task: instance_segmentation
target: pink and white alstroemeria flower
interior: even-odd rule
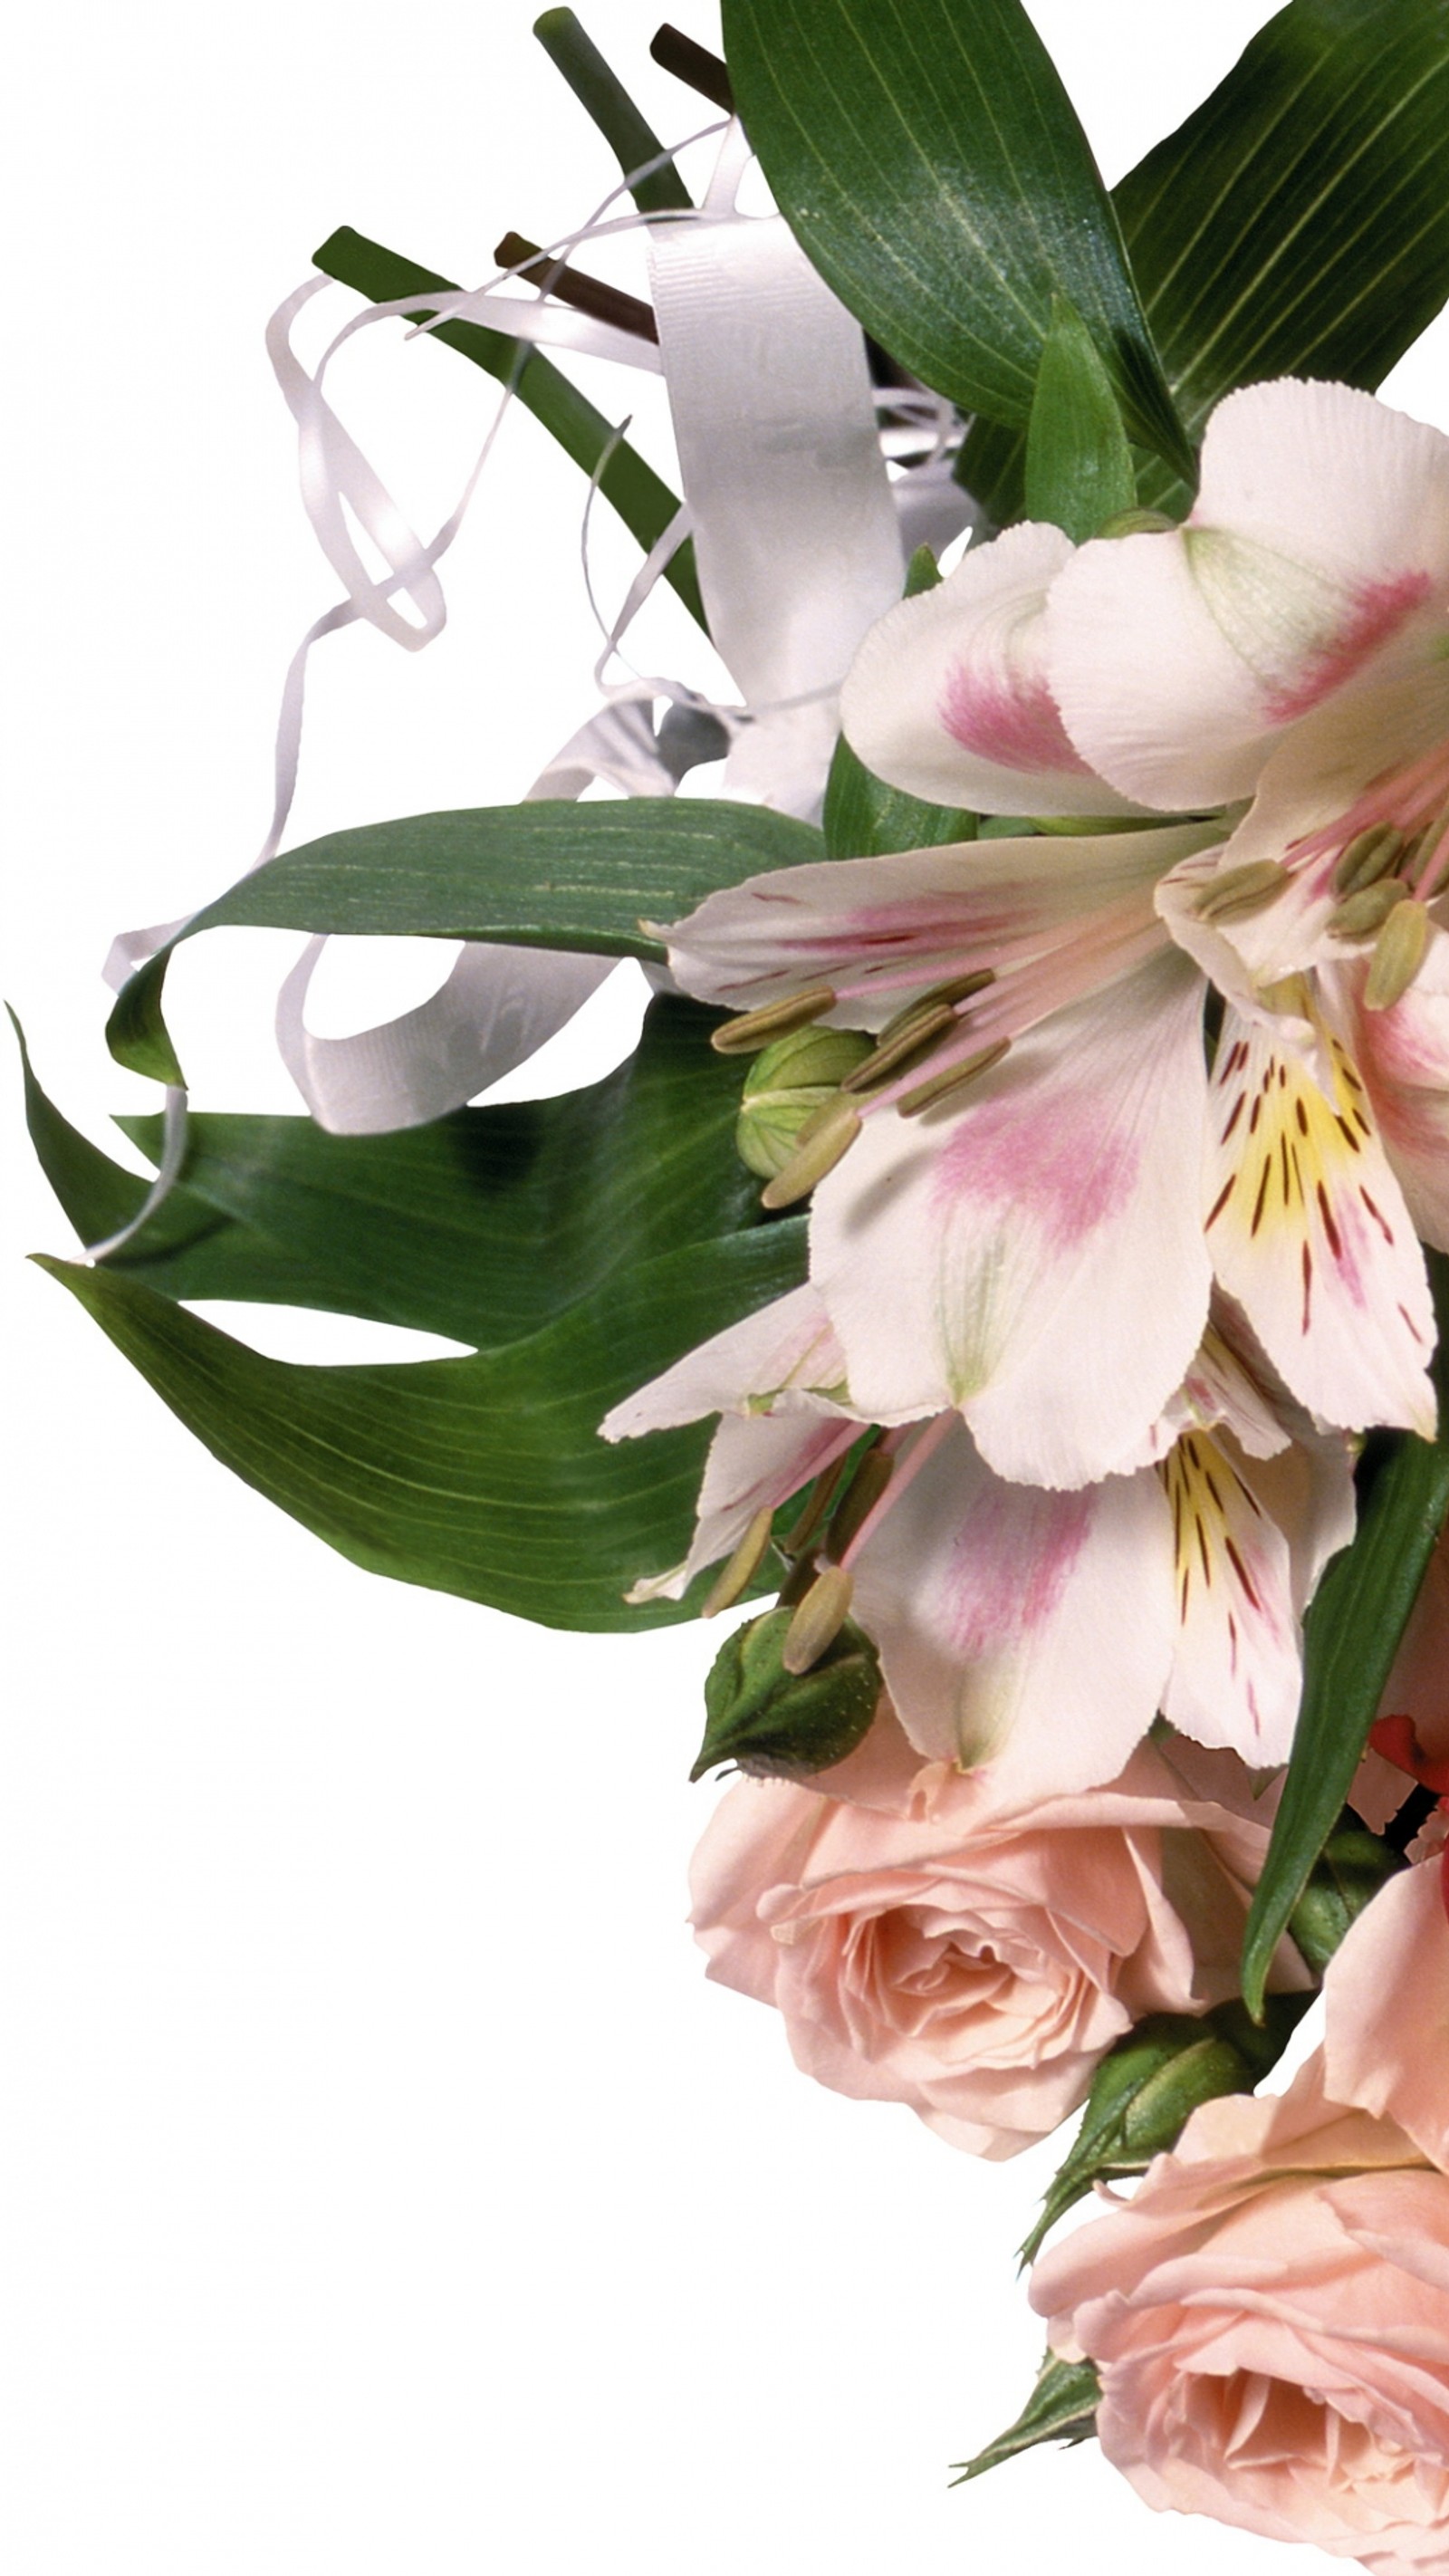
[[[994,813],[1118,818],[1112,834],[991,841],[783,872],[713,897],[670,935],[671,959],[687,990],[739,1010],[801,1003],[829,1023],[879,1031],[904,1004],[917,1009],[852,1083],[861,1129],[815,1191],[810,1260],[861,1406],[879,1418],[955,1404],[998,1474],[1057,1488],[1093,1481],[1127,1463],[1187,1367],[1218,1279],[1301,1404],[1338,1426],[1434,1428],[1434,1317],[1416,1232],[1449,1249],[1449,566],[1449,440],[1347,388],[1284,381],[1231,396],[1208,425],[1200,497],[1186,525],[1072,546],[1057,530],[1027,524],[969,555],[946,583],[892,609],[863,645],[842,699],[845,731],[870,768],[901,789]],[[1206,977],[1228,1002],[1209,1085],[1202,1061]],[[1249,798],[1248,809],[1143,830],[1152,809],[1214,809]]]
[[[1301,1616],[1325,1561],[1353,1535],[1352,1479],[1345,1443],[1318,1433],[1215,1326],[1131,1471],[1084,1490],[1057,1493],[997,1479],[954,1410],[886,1427],[876,1447],[891,1472],[871,1507],[836,1545],[828,1524],[817,1544],[853,1577],[853,1612],[878,1644],[886,1683],[908,1737],[922,1754],[972,1768],[987,1762],[1014,1795],[1054,1794],[1110,1780],[1162,1711],[1181,1732],[1265,1766],[1287,1759],[1301,1690]],[[604,1436],[622,1438],[722,1411],[702,1486],[696,1534],[686,1563],[638,1586],[635,1597],[678,1596],[699,1569],[731,1553],[762,1509],[775,1510],[846,1455],[866,1427],[842,1379],[842,1354],[818,1294],[808,1285],[705,1344],[608,1416]]]

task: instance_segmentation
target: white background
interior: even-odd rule
[[[996,2169],[959,2159],[898,2108],[847,2104],[796,2075],[773,2017],[706,1982],[683,1921],[685,1864],[713,1793],[686,1784],[710,1639],[575,1640],[364,1576],[219,1471],[23,1250],[71,1246],[21,1138],[10,1082],[4,1215],[14,1636],[0,1819],[0,2560],[14,2576],[452,2576],[494,2565],[525,2576],[617,2564],[650,2576],[995,2568],[1213,2571],[1324,2563],[1203,2524],[1161,2526],[1090,2452],[1039,2457],[953,2494],[945,2470],[1016,2411],[1040,2343],[1011,2271],[1051,2151]],[[256,0],[243,12],[57,4],[28,22],[7,150],[11,443],[6,584],[6,991],[26,1019],[41,1077],[91,1134],[149,1096],[104,1056],[99,963],[114,929],[186,911],[240,873],[264,830],[277,688],[295,638],[334,592],[296,505],[290,432],[260,345],[261,322],[341,220],[471,280],[508,224],[545,238],[583,216],[613,178],[607,155],[529,37],[529,12]],[[511,421],[448,573],[453,623],[425,657],[354,632],[317,656],[294,837],[391,813],[515,797],[589,707],[594,643],[577,584],[578,479],[522,414]],[[1040,0],[1035,10],[1112,179],[1220,77],[1261,14],[1254,0],[1171,14],[1171,62],[1154,0]],[[440,519],[491,414],[492,390],[455,356],[371,333],[346,381],[360,430],[419,526]],[[293,1107],[267,1038],[268,994],[298,942],[242,933],[191,950],[174,978],[174,1024],[201,1106]],[[667,135],[704,117],[644,56],[663,0],[598,0],[586,19]],[[364,1357],[393,1348],[386,1334],[268,1315],[246,1326],[277,1352]],[[666,600],[647,636],[649,662],[707,679],[687,623]],[[1405,406],[1449,422],[1442,340],[1397,379]],[[599,580],[615,596],[630,562],[600,513]],[[641,388],[595,368],[589,389],[617,417]],[[558,1085],[593,1070],[608,1029],[553,1070]],[[667,465],[667,440],[645,387],[638,434]]]

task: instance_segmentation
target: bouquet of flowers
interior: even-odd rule
[[[680,89],[681,140],[663,142],[570,10],[536,33],[620,162],[619,188],[560,239],[504,235],[484,283],[466,287],[351,229],[332,233],[268,332],[312,525],[342,592],[298,646],[278,722],[276,814],[256,864],[202,910],[116,942],[110,1048],[165,1104],[129,1126],[151,1180],[89,1143],[25,1064],[30,1137],[86,1254],[45,1265],[214,1456],[356,1564],[557,1627],[605,1632],[720,1619],[691,1776],[736,1771],[696,1857],[693,1918],[713,1976],[779,2009],[797,2064],[841,2094],[904,2104],[964,2154],[1007,2159],[1076,2119],[1024,2252],[1047,2352],[1012,2421],[963,2429],[963,2481],[1042,2443],[1093,2439],[1146,2500],[1396,2571],[1449,2560],[1449,1442],[1441,1423],[1449,1300],[1449,439],[1374,394],[1449,295],[1449,0],[1288,0],[1216,91],[1112,193],[1021,0],[723,0],[723,53],[665,26],[653,51]],[[362,331],[431,338],[498,385],[496,422],[526,410],[635,541],[636,569],[602,626],[595,702],[561,712],[559,749],[519,803],[412,815],[287,845],[310,655],[358,622],[414,652],[443,627],[442,565],[473,486],[430,537],[412,528],[330,399],[335,352]],[[279,1047],[307,1116],[194,1115],[164,1007],[173,952],[213,928],[306,933],[276,1009]],[[307,989],[331,937],[461,942],[440,989],[400,1018],[343,1038],[308,1023]],[[190,1311],[215,1299],[318,1309],[447,1336],[468,1355],[357,1368],[277,1361]],[[635,1053],[602,1081],[562,1097],[467,1105],[530,1062],[627,958],[653,988]],[[570,380],[570,356],[664,377],[679,488]],[[694,667],[641,670],[630,629],[663,583],[700,633]],[[299,355],[304,310],[332,282],[360,298],[320,359]],[[1285,2089],[1261,2090],[1320,1992],[1323,2035]]]

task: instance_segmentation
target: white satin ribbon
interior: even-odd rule
[[[629,795],[671,795],[687,768],[730,745],[725,792],[805,815],[817,813],[834,740],[837,688],[865,630],[899,595],[904,531],[953,532],[969,511],[938,455],[889,482],[860,331],[806,262],[779,216],[742,217],[734,206],[749,147],[731,124],[703,208],[643,226],[637,216],[608,217],[622,187],[553,252],[561,258],[597,234],[647,229],[660,349],[548,299],[499,294],[498,285],[438,298],[435,319],[474,318],[529,345],[545,341],[667,374],[686,506],[650,553],[606,635],[599,680],[609,704],[563,746],[528,795],[573,798],[599,779]],[[333,1133],[379,1133],[440,1116],[516,1067],[558,1030],[612,969],[613,960],[471,943],[431,1000],[387,1023],[340,1039],[320,1038],[305,1025],[305,996],[324,942],[313,940],[280,992],[278,1045],[311,1113]],[[429,542],[414,531],[323,393],[326,369],[356,331],[416,311],[416,295],[353,316],[310,372],[290,345],[295,318],[328,281],[314,277],[283,303],[268,328],[268,354],[298,427],[300,491],[317,538],[347,595],[309,628],[290,664],[279,718],[273,822],[254,867],[279,848],[296,783],[307,661],[316,641],[361,617],[410,652],[434,640],[447,616],[436,565],[456,536],[512,395],[508,385],[458,505]],[[605,687],[602,669],[691,525],[711,630],[744,704],[718,710],[677,680],[639,677]],[[184,1157],[185,1093],[168,1090],[163,1163],[139,1216],[91,1255],[118,1249],[167,1193]],[[118,938],[106,966],[116,984],[185,925],[176,921]],[[349,512],[388,567],[381,577],[368,568],[349,530]]]
[[[615,968],[615,958],[477,942],[464,945],[445,982],[425,1003],[391,1021],[340,1039],[318,1036],[305,1025],[306,994],[327,940],[314,938],[280,990],[276,1026],[280,1054],[316,1121],[331,1133],[360,1134],[386,1132],[441,1117],[522,1064],[564,1025]],[[597,780],[629,796],[672,796],[684,766],[717,753],[717,743],[666,723],[656,738],[648,699],[615,703],[586,724],[561,749],[528,791],[528,799],[576,799]]]
[[[743,217],[730,206],[692,222],[657,221],[649,230],[652,290],[686,501],[693,517],[698,574],[713,637],[749,711],[726,768],[726,792],[806,816],[817,814],[836,734],[838,688],[865,632],[900,596],[903,562],[897,514],[877,432],[875,402],[860,328],[811,268],[781,216]],[[739,144],[722,158],[735,181]]]

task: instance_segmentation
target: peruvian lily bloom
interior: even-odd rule
[[[1208,425],[1200,496],[1187,523],[1073,546],[1056,528],[1024,524],[971,554],[939,588],[897,605],[867,637],[842,698],[845,732],[872,771],[914,794],[995,813],[1113,822],[1111,832],[998,840],[781,872],[713,897],[669,935],[672,965],[687,990],[748,1014],[735,1045],[815,1016],[883,1039],[773,1195],[814,1187],[810,1272],[838,1332],[856,1400],[877,1419],[954,1405],[999,1475],[1059,1488],[1125,1468],[1191,1363],[1216,1278],[1301,1404],[1338,1427],[1435,1427],[1433,1310],[1416,1233],[1449,1247],[1449,439],[1347,388],[1283,381],[1231,396]],[[1227,1003],[1209,1077],[1204,1067],[1203,1008],[1211,982]]]
[[[1056,1493],[998,1479],[954,1409],[888,1425],[847,1483],[841,1466],[867,1430],[844,1379],[843,1352],[817,1291],[807,1285],[703,1345],[611,1413],[601,1428],[615,1439],[722,1412],[703,1480],[695,1538],[684,1564],[640,1584],[631,1598],[678,1597],[698,1571],[739,1549],[744,1567],[762,1556],[773,1514],[818,1478],[806,1515],[842,1617],[847,1604],[879,1647],[886,1684],[909,1739],[925,1757],[980,1766],[1024,1797],[1088,1787],[1114,1777],[1159,1713],[1205,1746],[1230,1746],[1256,1767],[1287,1759],[1301,1690],[1301,1615],[1326,1560],[1353,1535],[1353,1494],[1346,1443],[1314,1431],[1225,1317],[1213,1327],[1132,1470],[1084,1490]]]

